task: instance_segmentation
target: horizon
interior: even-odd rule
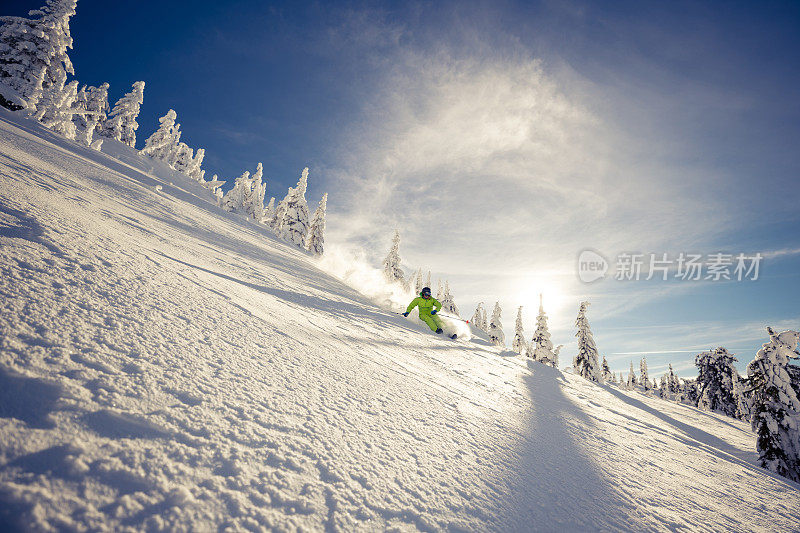
[[[79,0],[71,25],[75,79],[92,86],[108,80],[112,105],[137,79],[147,82],[136,141],[138,149],[170,107],[176,111],[188,144],[206,149],[205,169],[229,182],[262,161],[269,196],[281,198],[307,165],[310,169],[308,203],[312,206],[329,191],[328,244],[344,253],[361,249],[372,266],[380,265],[397,227],[406,273],[432,270],[435,293],[437,279],[448,280],[463,317],[470,318],[478,301],[490,308],[500,300],[508,345],[518,306],[523,305],[527,340],[532,336],[541,292],[554,345],[563,344],[562,367],[574,353],[574,322],[580,301],[591,301],[588,317],[600,353],[618,374],[646,355],[651,376],[658,378],[670,362],[680,377],[694,377],[694,355],[721,345],[737,355],[740,373],[767,339],[765,328],[799,329],[800,257],[797,177],[800,170],[800,107],[793,92],[800,78],[800,5],[780,2],[763,5],[617,2],[608,4],[487,2],[342,4],[237,2],[235,9],[212,2],[125,5]],[[762,255],[757,280],[676,280],[672,264],[666,280],[614,280],[621,253],[677,257],[682,253]],[[597,251],[608,264],[607,278],[588,283],[579,280],[578,257],[586,249]],[[24,15],[42,1],[12,1],[3,14]],[[147,27],[148,40],[111,39]]]

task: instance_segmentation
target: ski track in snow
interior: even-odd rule
[[[208,193],[197,184],[108,139],[105,147],[114,157],[78,146],[0,109],[0,290],[2,297],[0,360],[0,530],[265,530],[580,531],[799,530],[800,487],[755,466],[754,437],[744,422],[606,386],[597,386],[550,368],[504,356],[478,339],[469,344],[442,339],[386,310],[317,268],[314,261],[243,218],[223,212],[205,200]]]

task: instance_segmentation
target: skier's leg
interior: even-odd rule
[[[426,314],[420,313],[419,318],[427,324],[432,331],[436,331],[439,327],[434,319],[438,319],[438,317],[432,316],[430,314]]]
[[[443,329],[443,322],[441,318],[437,315],[432,315],[431,317],[436,325],[437,330],[438,329]]]

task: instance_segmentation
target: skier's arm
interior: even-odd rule
[[[410,303],[406,310],[406,314],[411,312],[419,303],[420,298],[418,297],[417,297]]]
[[[432,298],[434,306],[435,307],[437,312],[441,310],[442,306],[442,305],[439,301],[434,298]]]

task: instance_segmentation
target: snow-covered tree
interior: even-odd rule
[[[562,345],[558,345],[553,352],[553,358],[551,366],[555,368],[559,368],[559,358],[560,350],[564,347],[563,343]]]
[[[487,332],[488,330],[488,325],[486,322],[486,315],[485,310],[483,307],[483,302],[480,302],[476,308],[476,309],[470,322],[477,328],[482,331]]]
[[[122,142],[130,147],[134,147],[136,142],[136,131],[138,127],[137,119],[143,99],[143,93],[145,85],[145,81],[138,81],[133,84],[133,89],[117,101],[100,131],[100,135]]]
[[[445,281],[445,287],[443,297],[440,301],[444,310],[454,316],[460,317],[460,313],[458,308],[450,291],[449,282]]]
[[[602,362],[601,369],[601,373],[605,381],[614,381],[614,377],[611,371],[605,356],[604,355]]]
[[[402,283],[404,280],[404,274],[400,265],[401,261],[399,254],[400,238],[399,230],[395,230],[390,249],[383,263],[384,276],[387,281],[391,283],[398,282]]]
[[[73,119],[77,128],[81,129],[84,128],[84,117],[85,117],[88,104],[88,90],[86,85],[82,85],[78,90],[72,105],[74,115]]]
[[[443,299],[444,295],[443,291],[443,287],[441,279],[438,280],[437,290],[435,296],[436,299],[441,301]]]
[[[250,179],[251,183],[250,190],[243,200],[245,204],[244,207],[246,211],[254,220],[259,221],[264,217],[264,200],[266,189],[266,183],[262,182],[263,172],[262,162],[258,162],[256,171]]]
[[[670,395],[674,395],[680,393],[681,389],[680,381],[673,371],[672,364],[670,363],[668,368],[667,381],[667,389]]]
[[[177,116],[175,110],[169,109],[168,113],[159,119],[159,128],[145,140],[145,145],[140,152],[142,154],[158,160],[166,160],[168,155],[176,149],[177,145],[175,133],[175,123]]]
[[[277,235],[285,241],[287,241],[303,248],[309,227],[309,212],[305,196],[309,170],[306,166],[303,171],[296,187],[292,188],[289,196],[284,199],[284,207],[282,217],[278,224],[276,231]],[[403,282],[402,276],[398,281]]]
[[[221,207],[227,211],[234,212],[242,208],[244,199],[248,193],[250,185],[249,171],[245,171],[242,175],[235,180],[234,187],[227,192],[222,199]]]
[[[5,16],[0,19],[0,85],[9,89],[0,92],[0,105],[14,109],[26,108],[33,113],[44,92],[53,85],[67,79],[67,74],[75,74],[67,52],[73,44],[69,26],[71,16],[75,14],[76,0],[48,0],[42,8],[28,12],[32,18]]]
[[[657,394],[659,398],[665,399],[669,397],[667,382],[667,374],[665,373],[660,379],[659,385],[658,389]]]
[[[626,388],[631,389],[635,388],[638,382],[635,374],[633,362],[630,362],[630,367],[628,376],[626,382]]]
[[[214,174],[210,181],[204,181],[203,186],[211,191],[214,196],[217,196],[218,191],[221,192],[220,186],[221,187],[227,182],[219,180],[218,175]]]
[[[324,235],[326,224],[326,215],[327,193],[325,193],[322,198],[311,219],[311,224],[306,243],[306,249],[317,257],[323,255],[324,247]]]
[[[800,399],[800,366],[790,364],[786,366],[791,381],[791,385],[795,392]]]
[[[275,197],[271,197],[269,202],[264,210],[264,214],[262,218],[261,222],[265,224],[270,224],[272,219],[275,214],[276,207],[275,206]]]
[[[554,352],[547,322],[547,316],[543,308],[543,298],[540,293],[540,302],[539,311],[536,321],[536,328],[530,343],[528,350],[528,354],[536,361],[552,366],[556,366],[556,357]]]
[[[752,391],[751,408],[751,423],[753,431],[757,434],[756,446],[759,454],[759,462],[762,467],[800,483],[800,400],[791,384],[791,378],[787,370],[790,360],[800,358],[797,346],[800,336],[797,331],[787,331],[777,334],[770,328],[766,328],[771,340],[764,344],[747,367],[748,380]]]
[[[505,338],[502,330],[501,315],[501,308],[498,301],[496,302],[491,319],[488,326],[488,334],[491,342],[498,346],[505,346]]]
[[[97,87],[90,86],[86,90],[87,95],[86,108],[86,113],[92,116],[95,122],[95,129],[97,129],[97,125],[102,123],[107,119],[107,115],[110,110],[108,100],[108,95],[109,83],[104,83]],[[83,124],[85,129],[87,124]]]
[[[293,190],[294,189],[290,187],[286,196],[283,200],[280,201],[273,211],[273,215],[270,220],[269,224],[276,233],[280,224],[281,220],[283,220],[287,207],[287,202],[288,198],[292,195]]]
[[[515,326],[515,335],[512,342],[512,350],[522,356],[526,348],[526,343],[524,335],[522,312],[523,307],[521,305],[518,309]]]
[[[573,364],[576,373],[588,380],[598,382],[602,382],[602,376],[600,372],[598,354],[596,347],[586,314],[590,302],[582,302],[579,311],[576,321],[578,344],[578,353],[574,356]]]
[[[76,139],[87,146],[92,145],[94,132],[97,130],[99,124],[106,119],[108,110],[107,93],[109,86],[107,82],[98,87],[87,87],[85,86],[80,89],[73,105],[74,114],[73,121],[76,127]]]
[[[696,406],[698,401],[698,391],[696,379],[683,379],[683,380],[680,386],[680,392],[678,395],[678,401],[687,405]]]
[[[698,399],[697,408],[721,412],[732,417],[736,416],[738,402],[736,397],[735,386],[739,379],[738,372],[733,364],[738,360],[722,346],[709,351],[698,354],[695,359],[695,363],[698,369]]]
[[[78,91],[73,107],[74,111],[74,121],[79,133],[77,134],[84,140],[87,145],[91,143],[92,135],[97,128],[97,125],[106,120],[108,111],[108,93],[109,83],[103,83],[100,87],[84,86]]]
[[[744,379],[740,375],[734,384],[734,395],[736,399],[736,408],[735,417],[747,421],[751,420],[752,391],[748,387],[749,382],[745,377]],[[790,369],[793,365],[789,365]]]
[[[76,110],[73,106],[77,97],[78,82],[74,80],[66,85],[61,81],[53,84],[45,90],[45,94],[40,101],[35,117],[55,132],[69,139],[76,139],[76,127],[73,120]]]
[[[431,287],[431,271],[429,270],[427,274],[427,275],[424,287],[432,288]]]
[[[415,279],[415,294],[417,294],[421,293],[423,287],[422,270],[423,269],[419,268],[416,274]]]
[[[652,384],[650,381],[648,373],[646,358],[642,357],[640,361],[640,384],[644,392],[647,392],[652,389]]]
[[[171,166],[177,171],[187,174],[190,169],[194,155],[193,153],[193,149],[183,142],[180,142],[173,153],[174,154],[173,161]]]
[[[186,171],[187,175],[193,179],[201,183],[205,181],[204,179],[205,171],[201,168],[205,153],[204,149],[201,148],[196,150],[195,154],[190,162]],[[262,196],[262,204],[263,202],[263,194]]]

